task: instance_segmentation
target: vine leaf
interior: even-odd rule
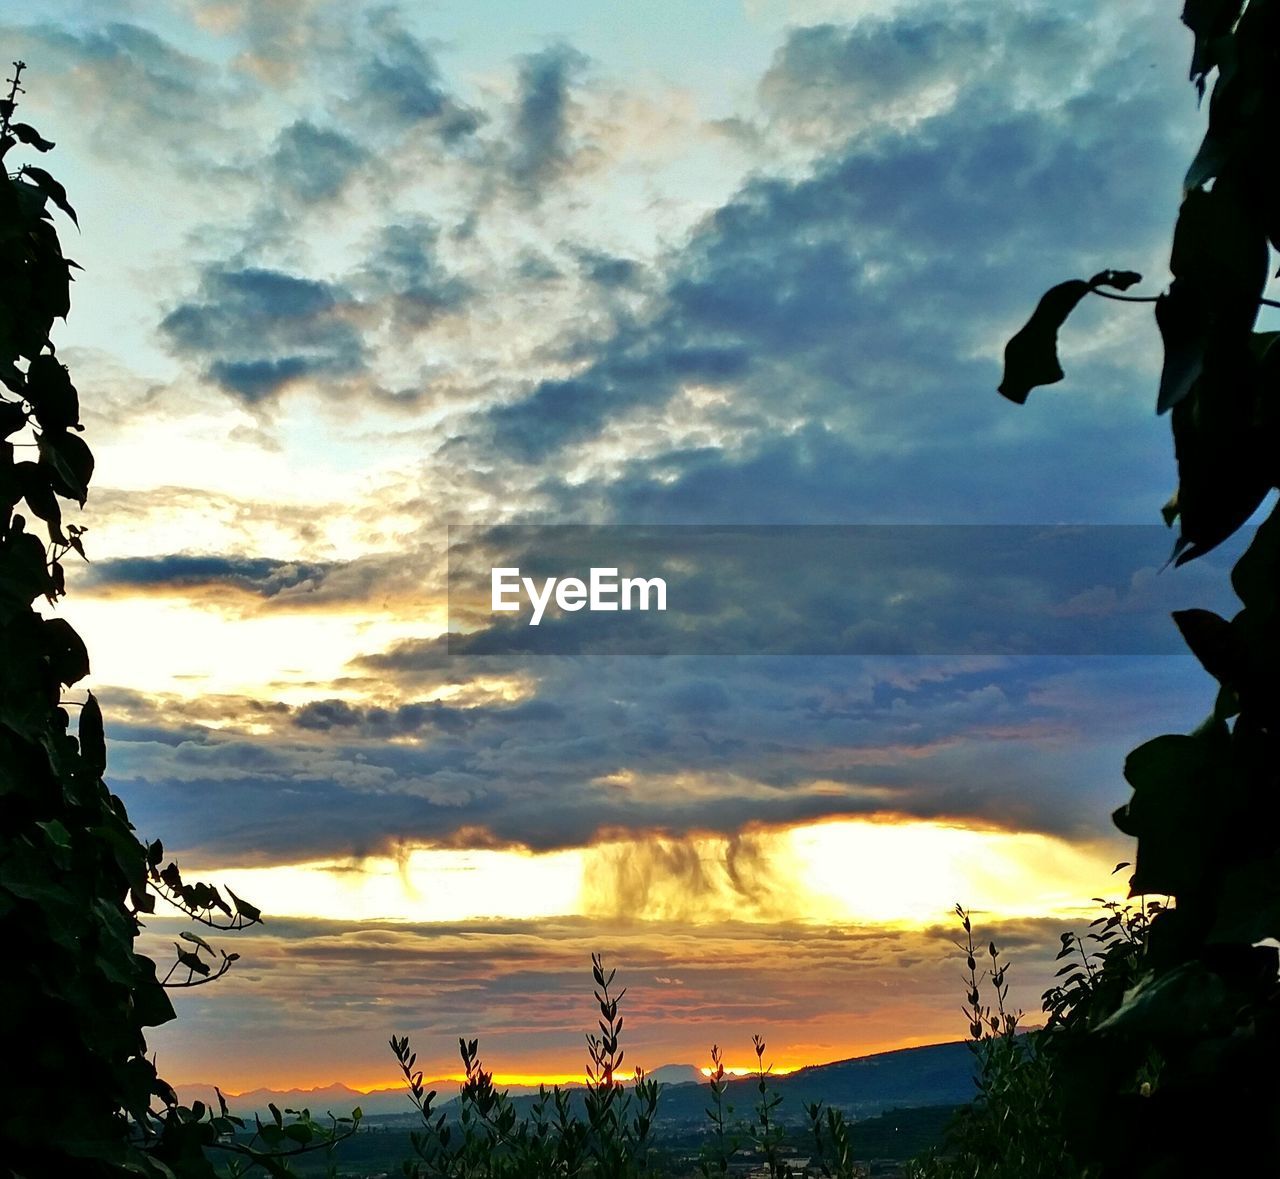
[[[1175,278],[1167,293],[1158,297],[1155,306],[1155,317],[1164,345],[1164,356],[1157,402],[1157,414],[1163,414],[1185,398],[1203,371],[1206,340],[1203,328],[1203,318],[1184,282]]]
[[[74,428],[79,420],[78,395],[67,370],[53,355],[42,354],[31,361],[27,374],[27,385],[24,394],[33,407],[37,421],[42,428],[52,430]]]
[[[97,778],[101,778],[106,769],[106,751],[102,713],[98,701],[90,691],[87,699],[81,710],[78,733],[81,756]]]
[[[55,145],[52,141],[45,140],[33,127],[25,123],[15,123],[10,125],[9,129],[18,141],[33,147],[42,152],[49,152]]]
[[[183,939],[200,947],[213,954],[213,949],[207,941],[198,935],[193,933],[184,931],[179,936]]]
[[[1059,382],[1064,375],[1057,356],[1057,334],[1067,318],[1085,295],[1103,286],[1124,290],[1141,280],[1136,272],[1105,270],[1088,281],[1075,279],[1054,286],[1043,295],[1029,320],[1009,341],[1005,349],[1003,378],[998,390],[1000,394],[1017,404],[1024,404],[1032,388]]]
[[[83,641],[67,621],[61,618],[44,619],[41,627],[45,654],[50,668],[62,684],[69,687],[90,673],[89,655]]]
[[[62,431],[47,431],[39,436],[38,442],[41,465],[48,466],[51,485],[58,493],[75,500],[83,507],[88,496],[88,485],[94,469],[94,459],[88,446],[79,436]]]
[[[261,913],[258,908],[240,898],[228,887],[225,891],[230,895],[238,913],[251,923],[261,922]]]
[[[1207,672],[1226,687],[1234,687],[1240,679],[1239,655],[1228,621],[1209,610],[1196,608],[1172,612],[1173,619],[1188,646]]]
[[[24,428],[27,423],[27,416],[21,405],[15,402],[0,401],[0,438],[6,438]]]
[[[1182,22],[1193,32],[1195,41],[1189,75],[1202,98],[1204,93],[1207,74],[1218,64],[1222,38],[1231,31],[1243,8],[1243,0],[1186,0],[1181,17]]]
[[[210,971],[209,966],[198,957],[197,953],[185,950],[175,942],[174,944],[177,958],[181,964],[194,973],[206,977]]]
[[[78,228],[78,218],[73,207],[69,203],[64,186],[46,171],[33,165],[25,165],[22,170],[53,203],[71,218]]]

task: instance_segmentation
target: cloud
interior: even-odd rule
[[[432,730],[449,733],[463,733],[473,727],[475,720],[468,709],[452,707],[440,701],[413,703],[391,708],[354,706],[343,700],[335,699],[310,702],[298,708],[292,718],[295,725],[302,729],[318,732],[341,730],[363,737],[375,739],[421,733]],[[508,711],[508,720],[527,723],[557,719],[561,711],[550,703],[534,702]]]
[[[215,1082],[232,1092],[266,1084],[323,1084],[335,1080],[392,1088],[399,1080],[385,1044],[388,1033],[410,1031],[427,1075],[457,1074],[457,1036],[479,1037],[484,1065],[498,1073],[572,1071],[583,1065],[582,1030],[591,1027],[590,953],[601,950],[627,992],[623,1005],[627,1059],[650,1069],[677,1061],[706,1064],[712,1042],[723,1046],[730,1066],[745,1066],[752,1058],[751,1034],[764,1034],[772,1061],[792,1067],[910,1043],[952,1041],[965,1033],[956,1011],[963,965],[941,911],[939,927],[926,930],[705,925],[694,930],[675,922],[556,921],[399,924],[275,918],[226,944],[243,955],[235,970],[216,987],[180,993],[181,1020],[152,1034],[162,1070],[173,1080]],[[995,939],[1010,961],[1011,1005],[1038,1012],[1040,993],[1051,981],[1061,924],[1051,921],[993,923],[974,913],[979,938]],[[139,949],[162,957],[172,949],[169,921],[157,917]]]
[[[548,187],[570,171],[581,149],[573,142],[571,85],[586,67],[587,58],[569,45],[559,44],[520,58],[516,95],[511,118],[511,148],[507,163],[507,177],[520,198],[528,204],[537,204]]]
[[[797,31],[780,54],[769,92],[776,113],[811,121],[812,88],[833,102],[860,104],[861,65],[884,58],[884,71],[922,45],[930,51],[896,83],[905,99],[935,89],[944,73],[956,99],[922,106],[919,119],[878,121],[863,135],[841,127],[819,136],[818,151],[798,174],[762,169],[705,218],[664,260],[654,297],[571,354],[571,371],[529,382],[469,424],[477,448],[494,445],[523,463],[543,465],[571,445],[616,454],[637,439],[646,443],[631,468],[601,480],[600,507],[622,507],[634,480],[666,485],[665,507],[674,514],[686,472],[746,484],[745,468],[773,468],[749,502],[761,507],[767,486],[799,513],[864,518],[908,500],[898,519],[958,510],[946,480],[975,482],[957,447],[997,447],[975,490],[991,503],[1025,504],[1017,457],[1051,445],[1063,450],[1063,470],[1094,473],[1103,431],[1131,450],[1103,483],[1113,503],[1155,470],[1144,406],[1122,397],[1136,365],[1154,366],[1156,338],[1141,352],[1117,334],[1085,347],[1070,368],[1076,403],[1056,404],[1053,425],[1035,411],[1014,420],[994,395],[1001,344],[1048,282],[1119,262],[1160,274],[1168,227],[1152,191],[1176,192],[1177,149],[1185,139],[1163,77],[1100,97],[1118,64],[1096,49],[1077,64],[1083,76],[1034,104],[1000,103],[992,79],[1016,64],[1018,77],[1035,73],[1041,27],[1074,44],[1074,22],[1035,14],[961,24],[961,41],[990,56],[982,72],[944,51],[944,25],[927,17],[903,16],[895,25]],[[788,464],[819,448],[836,458],[836,485],[859,483],[845,505],[789,481]],[[1068,330],[1064,352],[1099,334],[1103,313],[1091,308]],[[655,440],[678,426],[709,440],[702,452]],[[1139,60],[1148,50],[1136,26],[1128,53]],[[1028,259],[1042,278],[1027,285]],[[1078,480],[1086,497],[1095,481]]]
[[[323,563],[289,562],[257,557],[172,555],[168,556],[118,558],[95,562],[85,576],[86,587],[94,590],[163,591],[180,593],[210,587],[224,587],[255,596],[271,598],[287,591],[306,590],[321,582],[333,566]]]
[[[360,51],[353,102],[371,117],[396,129],[428,130],[448,145],[467,139],[483,125],[483,115],[457,101],[444,86],[437,63],[427,46],[406,28],[399,13],[391,7],[381,7],[368,14],[357,42]]]
[[[105,158],[137,161],[163,155],[171,168],[204,170],[206,182],[209,170],[223,165],[225,152],[234,145],[233,129],[248,98],[243,89],[222,76],[214,66],[138,22],[108,21],[82,28],[47,22],[24,25],[4,24],[5,41],[32,64],[25,80],[49,106],[66,101],[76,124],[88,126],[90,147]]]
[[[439,256],[440,226],[434,222],[420,217],[384,226],[377,231],[372,246],[350,281],[369,299],[388,301],[396,329],[415,331],[429,327],[443,316],[460,312],[478,294],[472,284],[448,272]]]
[[[449,575],[451,651],[459,656],[525,652],[544,654],[1032,655],[1055,654],[1168,654],[1184,650],[1168,614],[1196,602],[1230,613],[1233,603],[1222,558],[1200,563],[1182,577],[1158,576],[1171,547],[1165,526],[808,525],[720,525],[458,528],[451,532]],[[535,627],[528,584],[576,576],[586,583],[589,571],[606,571],[602,586],[620,608],[608,613],[562,610],[553,601]],[[496,615],[491,608],[491,570],[518,569],[526,585],[510,599],[519,611]],[[660,610],[622,589],[629,578],[663,579],[665,607]]]
[[[635,286],[643,275],[643,267],[633,259],[615,256],[589,249],[581,249],[579,253],[579,260],[582,272],[589,281],[603,288],[626,288]]]
[[[315,202],[332,198],[339,193],[352,173],[367,158],[368,153],[358,142],[333,129],[320,127],[308,120],[302,119],[294,122],[280,132],[268,163],[276,192],[282,189],[305,202]]]
[[[204,268],[196,301],[182,303],[164,317],[159,328],[175,352],[206,362],[206,376],[230,394],[252,405],[267,399],[295,380],[313,377],[348,377],[365,369],[366,355],[360,332],[344,317],[352,302],[349,293],[332,284],[279,271],[253,267],[235,269],[215,265]]]
[[[786,899],[794,893],[794,882],[787,879],[788,866],[773,862],[768,841],[753,834],[733,834],[713,856],[698,841],[658,837],[598,848],[591,857],[585,876],[587,913],[614,919],[705,923],[709,921],[767,921],[785,919],[795,911],[795,904]]]
[[[891,815],[1095,840],[1108,834],[1107,814],[1126,797],[1119,770],[1126,752],[1157,727],[1190,727],[1201,716],[1203,691],[1189,658],[1069,660],[669,659],[618,659],[468,660],[437,673],[404,672],[404,693],[395,692],[397,663],[413,663],[413,648],[381,658],[379,679],[353,677],[346,697],[318,693],[310,702],[268,709],[226,698],[176,725],[173,703],[132,701],[124,715],[108,724],[110,782],[129,802],[136,822],[208,862],[277,863],[382,851],[404,842],[429,846],[520,845],[543,850],[701,832],[734,839],[750,826],[782,827],[830,818]]]

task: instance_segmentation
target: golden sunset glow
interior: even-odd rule
[[[315,684],[326,683],[325,696],[364,697],[368,685],[342,685],[350,659],[365,650],[431,633],[430,622],[337,612],[256,613],[245,616],[235,609],[194,608],[188,600],[140,597],[128,599],[82,599],[57,612],[74,624],[92,650],[95,668],[119,681],[146,686],[148,691],[188,695],[252,693],[268,683],[278,700],[301,703],[315,697]]]
[[[573,913],[578,910],[582,868],[581,853],[568,851],[536,856],[508,851],[429,849],[408,849],[402,857],[372,856],[361,860],[228,870],[202,869],[200,874],[227,883],[237,894],[259,898],[262,906],[281,916],[333,918],[353,922],[388,920],[412,922],[452,922],[494,917],[522,920]]]
[[[928,927],[946,919],[951,907],[938,898],[965,897],[976,910],[996,919],[1078,913],[1081,900],[1105,887],[1109,856],[1039,834],[1005,832],[919,822],[846,820],[750,834],[735,842],[714,836],[677,841],[656,837],[539,854],[515,850],[406,849],[397,857],[374,855],[354,861],[200,870],[281,916],[420,922],[565,916],[614,917],[652,921],[679,920],[702,924],[730,921]]]

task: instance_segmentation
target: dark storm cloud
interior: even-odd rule
[[[685,344],[678,340],[655,347],[648,331],[630,330],[614,339],[616,347],[606,358],[592,362],[581,377],[543,380],[529,396],[488,412],[487,418],[493,441],[506,452],[529,463],[546,462],[567,443],[594,438],[612,414],[651,400],[668,398],[682,381],[717,385],[745,373],[751,364],[751,350],[740,340],[726,346],[701,342]]]
[[[534,205],[541,199],[544,189],[571,169],[576,151],[571,126],[571,86],[586,65],[588,60],[571,46],[560,44],[520,59],[516,99],[511,121],[511,149],[507,164],[508,178],[523,201]]]
[[[995,21],[984,22],[949,10],[943,20],[923,11],[890,21],[865,20],[852,27],[827,24],[792,29],[759,86],[765,109],[791,131],[825,138],[863,128],[873,119],[880,122],[927,112],[931,106],[948,104],[961,82],[956,73],[961,68],[981,74],[1008,66],[1002,50],[1002,27]],[[1080,22],[1041,21],[1040,36],[1068,33]]]
[[[647,462],[624,462],[600,498],[609,516],[635,523],[838,523],[855,520],[888,524],[925,520],[964,525],[975,521],[1030,522],[1045,519],[1117,523],[1156,518],[1160,490],[1170,478],[1168,458],[1150,444],[1165,423],[1142,420],[1128,433],[1114,423],[1060,404],[1051,407],[1059,420],[1061,438],[1050,461],[1034,433],[1040,424],[1011,421],[981,443],[983,462],[974,463],[974,438],[957,430],[933,430],[929,413],[922,413],[919,438],[909,447],[865,450],[856,439],[822,424],[809,424],[787,434],[767,434],[736,446],[673,450]],[[565,505],[573,502],[574,490],[553,477],[543,482],[543,490]],[[1063,465],[1051,486],[1045,482],[1046,461]]]
[[[469,710],[449,706],[439,701],[403,705],[393,708],[355,706],[338,699],[311,702],[299,708],[293,716],[293,723],[299,728],[318,732],[345,731],[351,734],[376,738],[419,733],[432,730],[459,734],[473,727],[475,720]],[[539,707],[526,705],[526,719],[551,719],[559,712],[552,706]]]
[[[214,265],[204,269],[196,299],[176,306],[160,323],[161,332],[175,352],[206,363],[206,375],[227,392],[251,404],[264,401],[292,381],[306,377],[333,378],[349,377],[365,369],[365,348],[359,331],[343,317],[350,304],[350,294],[332,284],[270,269],[252,267],[237,269]]]
[[[520,845],[541,849],[581,846],[618,833],[737,833],[747,827],[886,813],[1096,839],[1108,831],[1106,815],[1126,797],[1120,769],[1126,751],[1159,727],[1187,728],[1200,718],[1204,693],[1189,659],[1014,660],[739,659],[544,659],[532,667],[491,660],[476,676],[520,675],[532,693],[516,703],[419,701],[387,708],[323,698],[289,711],[245,710],[226,700],[218,730],[174,724],[172,706],[159,704],[152,716],[135,701],[123,722],[109,726],[111,782],[130,798],[135,820],[202,855],[267,863],[387,851],[402,842],[449,846]]]

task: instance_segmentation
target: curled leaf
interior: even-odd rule
[[[1078,279],[1058,284],[1043,295],[1028,322],[1009,340],[1005,350],[1004,376],[998,390],[1000,394],[1017,404],[1024,404],[1031,388],[1058,382],[1065,376],[1057,358],[1057,333],[1068,316],[1090,288],[1087,282]]]
[[[1142,279],[1137,272],[1108,269],[1095,275],[1087,282],[1077,279],[1058,284],[1043,295],[1029,320],[1009,341],[1005,349],[1003,378],[998,390],[1004,396],[1017,404],[1024,404],[1031,388],[1058,382],[1064,375],[1057,356],[1057,334],[1068,316],[1087,293],[1105,286],[1124,291]]]
[[[10,125],[9,129],[17,139],[23,143],[33,147],[42,152],[47,152],[55,146],[54,142],[44,139],[33,127],[25,123],[15,123]]]

